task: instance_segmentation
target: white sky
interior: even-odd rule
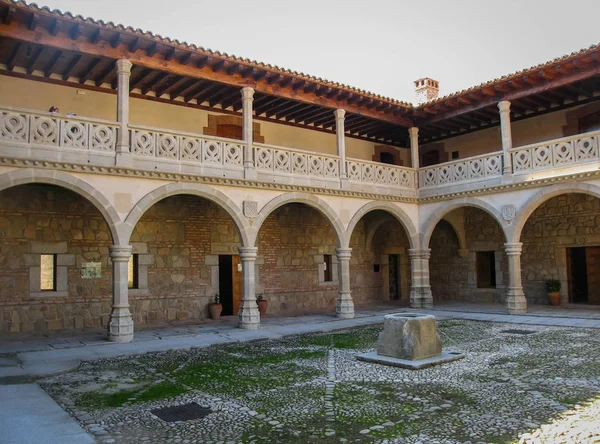
[[[342,83],[401,100],[414,101],[413,80],[427,76],[440,81],[441,94],[445,95],[511,73],[600,42],[599,22],[600,0],[359,0],[170,0],[38,0],[38,4],[89,17],[131,26],[211,49],[264,62]]]

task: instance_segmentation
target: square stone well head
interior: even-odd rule
[[[384,316],[384,330],[380,335],[377,344],[377,354],[379,355],[408,360],[418,360],[440,355],[442,351],[442,344],[437,331],[435,316],[417,313],[397,313]]]

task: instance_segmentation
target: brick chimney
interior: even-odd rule
[[[416,101],[418,105],[434,100],[438,98],[439,90],[439,83],[431,78],[422,78],[415,81],[415,87]]]

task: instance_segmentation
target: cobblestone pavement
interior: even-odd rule
[[[464,360],[418,371],[413,371],[356,361],[355,355],[374,348],[381,324],[326,333],[299,335],[287,338],[157,353],[84,362],[76,371],[42,379],[38,382],[51,396],[101,442],[146,443],[192,443],[385,442],[390,443],[517,442],[600,442],[600,429],[594,426],[600,416],[600,330],[526,325],[517,326],[534,333],[524,334],[505,332],[516,325],[462,320],[440,321],[439,328],[446,350],[466,353]],[[211,410],[205,418],[192,421],[168,423],[157,418],[151,411],[164,406],[180,405],[193,402]]]

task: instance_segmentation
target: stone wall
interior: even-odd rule
[[[34,332],[41,333],[51,330],[106,326],[110,312],[110,302],[112,273],[108,247],[112,244],[109,229],[99,211],[91,204],[76,194],[62,188],[46,185],[25,185],[2,191],[0,197],[0,333]],[[33,287],[32,278],[39,277],[40,253],[57,254],[58,267],[65,273],[57,273],[57,283],[64,291],[42,292]],[[81,279],[81,265],[85,262],[101,262],[101,277],[96,279]]]
[[[562,281],[563,302],[567,302],[568,296],[567,249],[571,247],[600,246],[600,200],[592,196],[580,194],[567,194],[551,198],[534,211],[524,226],[521,238],[523,244],[522,261],[522,271],[523,287],[529,303],[542,304],[548,303],[545,281],[549,279],[558,279]]]
[[[456,227],[464,231],[466,246],[466,251],[459,251],[459,241],[454,228],[447,222],[443,220],[437,225],[433,232],[430,243],[431,252],[430,267],[430,280],[434,300],[448,300],[491,303],[504,303],[506,295],[505,288],[508,281],[508,264],[504,249],[505,240],[500,227],[494,219],[482,210],[471,208],[465,208],[457,211],[463,212],[464,227]],[[494,251],[496,255],[496,288],[477,288],[476,260],[477,252]]]

